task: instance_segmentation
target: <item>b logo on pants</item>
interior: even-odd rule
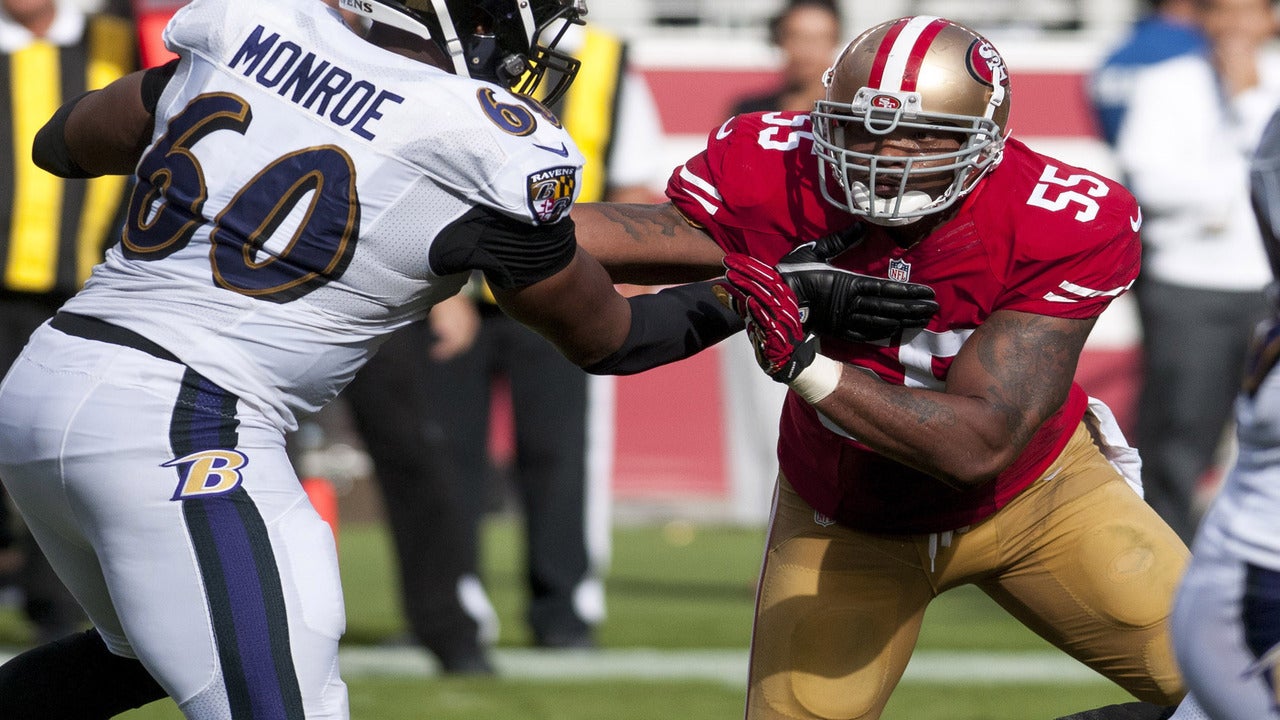
[[[236,450],[218,449],[210,449],[196,452],[164,463],[164,467],[180,467],[181,479],[171,500],[176,500],[207,497],[223,494],[239,487],[243,479],[239,470],[248,464],[247,456]]]

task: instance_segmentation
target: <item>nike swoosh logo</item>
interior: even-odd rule
[[[730,118],[730,120],[726,121],[717,131],[715,138],[717,140],[721,140],[730,135],[732,131],[726,129],[731,122],[732,122],[733,118]]]
[[[546,146],[534,143],[534,146],[540,149],[553,153],[562,157],[567,158],[569,153],[568,149],[562,141],[559,148]]]
[[[1136,217],[1131,217],[1129,220],[1131,227],[1134,232],[1138,232],[1142,224],[1142,212],[1139,206]]]

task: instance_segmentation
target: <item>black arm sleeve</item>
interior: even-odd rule
[[[144,74],[141,90],[143,106],[154,116],[161,95],[168,83],[175,73],[179,63],[179,59],[175,58],[163,65],[148,69]]]
[[[533,225],[526,221],[510,217],[488,208],[480,207],[468,212],[439,233],[429,250],[429,261],[434,272],[443,275],[479,269],[493,287],[508,289],[525,287],[547,278],[564,269],[572,260],[577,249],[572,219],[566,218],[553,224]]]
[[[32,161],[39,167],[54,175],[65,178],[90,178],[96,176],[82,168],[71,158],[65,137],[66,122],[77,103],[90,93],[85,91],[63,104],[46,124],[37,133],[32,144]]]
[[[721,304],[712,292],[713,280],[668,288],[657,293],[629,298],[632,314],[630,331],[622,346],[610,356],[584,369],[590,373],[600,375],[624,375],[633,374],[688,357],[712,345],[742,329],[745,325],[735,312]]]
[[[32,160],[38,167],[60,177],[81,179],[95,177],[99,174],[87,171],[72,159],[65,139],[65,127],[72,110],[83,98],[96,91],[89,91],[80,94],[64,103],[37,133],[32,144]],[[176,71],[179,61],[175,59],[164,65],[149,69],[144,73],[141,87],[142,103],[149,114],[154,115],[159,98],[165,87]]]

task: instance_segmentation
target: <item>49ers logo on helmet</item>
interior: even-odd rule
[[[891,110],[896,110],[902,107],[902,103],[898,98],[888,95],[879,94],[873,97],[870,102],[871,107],[878,109]]]
[[[982,39],[975,39],[971,44],[968,52],[966,65],[971,75],[980,82],[994,88],[997,81],[1002,85],[1008,85],[1008,74],[1003,59],[991,43]]]

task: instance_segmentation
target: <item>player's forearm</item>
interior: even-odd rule
[[[741,330],[744,325],[736,313],[719,302],[711,292],[711,283],[704,282],[664,289],[656,294],[628,297],[631,313],[630,328],[626,338],[616,350],[607,357],[584,367],[590,373],[621,375],[632,374],[689,357]]]
[[[688,223],[671,203],[647,204],[619,203],[584,203],[575,206],[572,212],[579,244],[604,266],[614,282],[644,285],[661,285],[691,282],[717,277],[723,270],[721,262],[724,253],[708,235]]]
[[[1020,455],[1042,424],[1062,408],[1070,395],[1081,350],[1094,324],[1094,318],[1071,319],[1005,310],[994,312],[966,341],[947,371],[945,390],[885,384],[869,373],[845,366],[839,387],[814,405],[871,448],[957,487],[975,487],[994,479]]]
[[[626,298],[618,294],[602,267],[587,253],[578,251],[568,267],[548,278],[521,288],[507,288],[491,284],[497,302],[507,314],[535,330],[554,343],[569,360],[595,374],[631,374],[687,357],[742,329],[743,323],[735,312],[721,304],[712,293],[709,282],[667,288],[658,293]]]
[[[813,406],[857,441],[885,456],[933,476],[948,485],[959,489],[975,487],[991,481],[1013,462],[1026,444],[1034,430],[1010,430],[1021,425],[1006,412],[994,406],[987,400],[885,383],[869,372],[846,365],[835,390]]]

